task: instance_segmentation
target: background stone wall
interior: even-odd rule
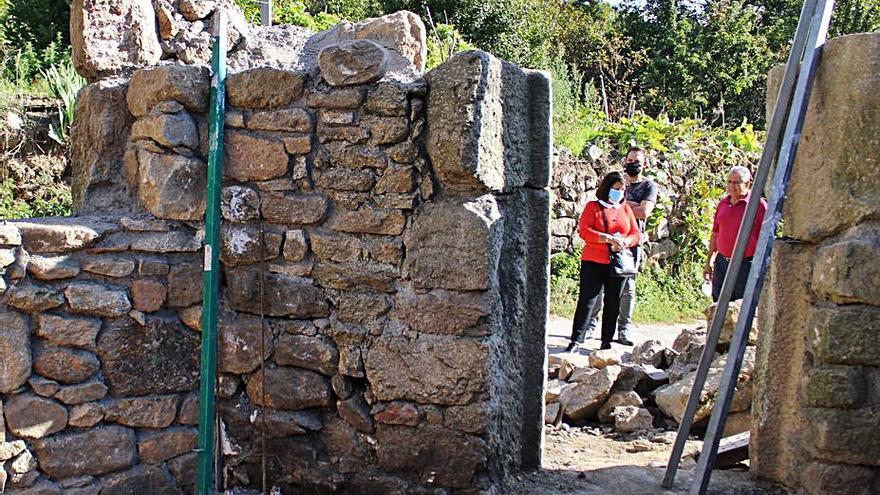
[[[540,465],[549,249],[550,92],[548,79],[477,52],[460,53],[422,79],[412,57],[409,71],[394,71],[394,57],[406,57],[372,40],[330,42],[303,71],[260,66],[229,75],[221,233],[222,273],[218,389],[224,487],[261,487],[261,453],[267,453],[268,483],[286,493],[497,493],[507,475]],[[79,93],[73,143],[79,217],[9,222],[0,227],[4,290],[0,304],[0,405],[0,480],[17,493],[191,493],[194,484],[203,236],[209,70],[198,65],[173,64],[137,69],[131,64],[93,82]]]
[[[776,241],[762,309],[752,424],[751,467],[756,476],[805,490],[809,494],[870,494],[880,490],[880,273],[880,182],[876,171],[880,163],[880,143],[875,125],[880,117],[880,35],[873,33],[840,37],[827,42],[816,78],[784,211],[784,238]],[[778,66],[769,76],[768,94],[776,96],[783,68]]]

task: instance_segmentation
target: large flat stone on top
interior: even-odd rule
[[[32,357],[31,352],[31,337],[27,321],[23,315],[13,312],[2,312],[0,316],[0,361],[0,393],[5,394],[11,392],[25,384],[31,372]]]
[[[550,79],[538,72],[526,71],[481,51],[468,51],[457,54],[425,75],[430,88],[427,104],[428,125],[426,147],[439,183],[446,189],[465,192],[505,191],[524,186],[542,188],[548,186],[550,165]]]
[[[230,103],[236,107],[256,109],[265,109],[282,107],[288,105],[301,97],[306,75],[302,73],[266,67],[260,67],[233,74],[228,77],[226,87]]]
[[[150,0],[123,0],[111,2],[96,0],[76,0],[71,4],[70,21],[70,28],[73,62],[78,72],[88,79],[93,80],[102,75],[118,72],[129,67],[141,67],[155,64],[159,61],[162,53],[156,26],[156,15]]]
[[[425,404],[457,405],[470,403],[474,396],[487,390],[487,379],[489,356],[488,347],[477,339],[454,339],[438,337],[426,337],[411,341],[383,339],[377,340],[365,357],[366,374],[377,400],[408,400]]]
[[[98,341],[98,354],[101,359],[103,371],[113,396],[135,396],[188,391],[198,387],[199,339],[175,319],[149,317],[146,326],[141,326],[128,319],[121,319],[108,322]]]
[[[417,288],[423,289],[440,288],[458,290],[486,290],[489,286],[493,253],[500,251],[500,231],[495,227],[501,216],[494,198],[488,194],[471,201],[447,200],[426,204],[416,215],[411,227],[404,234],[407,256],[403,267]]]
[[[110,426],[90,430],[80,433],[58,435],[36,442],[35,452],[41,470],[53,478],[60,479],[87,475],[96,476],[126,468],[135,462],[136,454],[136,441],[134,431],[124,427]]]
[[[22,235],[22,244],[29,253],[59,253],[73,251],[87,247],[109,232],[120,229],[116,223],[98,217],[72,217],[64,218],[48,217],[13,222]]]
[[[365,84],[377,81],[383,77],[387,69],[388,57],[386,51],[381,45],[369,40],[357,40],[353,41],[343,41],[323,48],[318,57],[318,63],[323,78],[330,86],[349,86]]]
[[[127,100],[130,111],[134,116],[139,117],[148,113],[159,103],[165,101],[176,101],[192,112],[202,113],[207,110],[209,91],[209,76],[207,68],[181,65],[170,65],[136,71],[132,77],[127,94]]]

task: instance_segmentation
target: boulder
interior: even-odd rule
[[[371,39],[388,49],[396,51],[411,62],[419,73],[424,71],[427,57],[426,29],[419,16],[413,12],[405,11],[399,11],[394,13],[380,17],[366,20],[356,25],[356,37],[360,39]]]
[[[550,84],[547,76],[537,72],[525,71],[481,51],[465,51],[454,55],[426,75],[430,90],[427,99],[427,118],[430,124],[427,129],[425,146],[437,181],[445,190],[481,194],[491,191],[507,191],[524,186],[543,188],[549,183],[550,111]]]
[[[147,313],[157,311],[161,308],[166,299],[167,293],[167,289],[165,285],[159,281],[148,279],[138,279],[131,282],[132,302],[134,309]]]
[[[360,432],[365,433],[372,433],[375,428],[374,422],[370,412],[370,408],[361,395],[356,394],[345,400],[337,401],[337,411],[342,418]]]
[[[22,281],[9,289],[6,294],[6,303],[11,307],[25,311],[31,312],[42,311],[58,307],[64,304],[64,296],[59,290],[49,287],[36,285]]]
[[[149,211],[157,217],[176,220],[199,220],[203,217],[206,206],[205,199],[206,165],[200,159],[178,155],[159,154],[141,150],[137,153],[139,178],[138,197]]]
[[[416,428],[383,424],[378,427],[376,432],[377,456],[380,467],[387,470],[409,472],[419,477],[423,483],[429,482],[443,487],[460,488],[468,488],[472,486],[472,480],[476,472],[485,464],[487,457],[487,447],[481,438],[455,431],[445,427],[429,425]]]
[[[27,381],[36,394],[43,397],[52,397],[57,393],[60,388],[58,382],[44,378],[37,375],[32,375]]]
[[[235,266],[252,264],[261,261],[266,261],[279,257],[283,237],[281,235],[270,231],[266,231],[257,225],[225,224],[221,226],[220,239],[221,244],[220,261],[228,266]]]
[[[168,305],[172,307],[184,307],[194,305],[202,302],[202,297],[203,273],[201,265],[192,263],[178,263],[171,267],[168,276]]]
[[[352,233],[388,235],[399,235],[403,232],[406,225],[406,218],[401,211],[375,208],[364,207],[354,211],[346,210],[337,210],[329,223],[330,228],[337,231]]]
[[[295,108],[286,108],[252,112],[247,119],[246,127],[254,130],[305,133],[310,133],[313,127],[314,117],[309,111],[303,108],[293,107]]]
[[[70,426],[85,428],[91,427],[103,420],[104,414],[104,407],[99,403],[94,402],[72,406],[70,410],[68,422]]]
[[[185,147],[191,150],[198,149],[199,141],[199,136],[195,121],[186,111],[174,113],[168,113],[156,112],[143,116],[134,123],[131,130],[131,141],[149,139],[167,148]]]
[[[7,426],[12,433],[20,438],[33,439],[43,438],[62,430],[67,426],[68,416],[68,410],[53,400],[31,395],[20,395],[14,397],[6,402],[4,409]]]
[[[236,107],[254,109],[267,109],[287,106],[301,97],[306,76],[304,73],[278,69],[269,67],[259,67],[232,74],[227,78],[227,95],[232,106]]]
[[[650,365],[661,369],[664,365],[665,352],[664,354],[665,346],[658,340],[647,340],[635,346],[632,351],[631,363],[635,364]]]
[[[45,257],[37,256],[31,256],[27,266],[27,271],[36,278],[43,281],[71,278],[79,274],[80,270],[80,263],[68,256]]]
[[[158,495],[180,495],[184,493],[178,488],[174,479],[165,467],[161,465],[154,466],[138,466],[129,471],[114,474],[103,480],[103,487],[100,493],[104,495],[126,495],[136,493],[146,493]]]
[[[399,277],[399,272],[391,267],[375,264],[345,263],[319,263],[313,268],[312,276],[319,285],[326,288],[341,290],[371,290],[390,293],[394,291],[394,283]]]
[[[411,329],[421,332],[440,335],[479,335],[487,332],[486,328],[474,328],[490,314],[492,307],[491,300],[487,292],[459,292],[437,289],[424,293],[419,293],[402,287],[396,295],[392,317],[408,325]]]
[[[363,241],[357,237],[353,236],[337,234],[333,234],[322,231],[314,231],[310,235],[312,251],[318,259],[335,261],[339,262],[354,261],[361,259],[363,254],[364,248]]]
[[[152,3],[148,0],[122,0],[111,4],[97,0],[76,0],[71,4],[70,19],[70,30],[73,62],[78,72],[90,81],[109,74],[117,73],[127,68],[148,66],[158,63],[162,54],[156,23],[156,17]]]
[[[372,188],[375,182],[374,175],[368,170],[352,170],[345,168],[332,168],[327,170],[316,172],[315,177],[315,184],[317,188],[336,191],[369,192]]]
[[[422,414],[414,404],[406,402],[400,402],[396,401],[380,406],[374,407],[374,418],[378,423],[397,425],[416,426],[422,421]]]
[[[591,418],[597,412],[609,395],[616,376],[612,376],[612,371],[608,368],[599,369],[591,368],[586,368],[584,373],[578,377],[578,384],[563,391],[559,398],[566,419],[570,421],[580,421]]]
[[[615,407],[612,412],[614,420],[615,429],[620,432],[632,432],[650,430],[653,428],[653,418],[648,410],[636,406],[628,405]]]
[[[288,260],[296,262],[303,261],[307,256],[309,248],[308,241],[304,230],[299,229],[286,231],[283,250],[283,257]]]
[[[490,261],[493,250],[500,249],[500,233],[497,224],[501,217],[494,196],[486,195],[472,200],[446,200],[425,204],[417,213],[410,228],[403,234],[407,255],[403,267],[417,288],[422,289],[439,288],[457,290],[488,290],[490,279]]]
[[[79,433],[56,435],[35,443],[35,450],[41,471],[54,478],[61,479],[87,475],[96,476],[124,469],[132,465],[136,458],[136,443],[134,431],[118,426],[102,427]]]
[[[377,340],[367,353],[364,361],[367,378],[377,399],[385,401],[398,400],[407,400],[425,404],[458,405],[470,403],[474,397],[487,390],[488,357],[489,349],[484,343],[472,340],[460,340],[425,336],[410,342],[385,338]]]
[[[274,359],[277,364],[283,366],[295,366],[320,372],[325,375],[331,376],[335,374],[338,367],[339,354],[335,344],[331,339],[323,336],[310,336],[285,334],[278,338]]]
[[[260,209],[260,196],[254,189],[242,186],[229,186],[223,188],[221,195],[221,212],[225,220],[238,223],[243,223],[255,221],[259,219]]]
[[[104,398],[108,391],[108,387],[97,380],[93,380],[85,383],[61,387],[59,391],[53,397],[67,405],[76,405],[88,402],[96,401]]]
[[[223,312],[218,323],[218,368],[221,372],[241,374],[249,373],[255,370],[273,353],[274,345],[271,329],[268,324],[264,322],[261,328],[261,319],[257,316],[227,312]]]
[[[696,329],[685,329],[677,336],[672,345],[672,349],[679,354],[683,353],[695,346],[704,346],[706,338],[706,330],[698,328]]]
[[[82,263],[82,268],[87,272],[114,278],[119,278],[126,277],[134,272],[135,266],[134,260],[128,258],[111,256],[112,257],[100,256],[86,258]]]
[[[683,417],[688,400],[690,392],[693,387],[696,372],[690,372],[681,380],[659,388],[654,393],[655,401],[660,409],[667,415],[680,422]],[[694,423],[708,418],[714,405],[724,368],[727,362],[727,355],[723,355],[713,360],[701,396],[694,418]],[[737,381],[734,399],[731,404],[730,412],[738,412],[750,408],[751,402],[752,381],[755,364],[755,347],[748,346],[744,355],[741,371]]]
[[[106,404],[104,410],[104,419],[127,426],[145,428],[164,428],[170,425],[175,419],[177,410],[177,397],[173,395],[160,396],[119,399]]]
[[[599,421],[603,423],[611,423],[615,422],[615,417],[614,412],[616,407],[629,406],[641,407],[643,403],[641,397],[634,391],[618,391],[612,393],[599,410],[597,416]]]
[[[257,269],[245,268],[229,268],[227,272],[228,280],[237,280],[234,285],[227,287],[226,293],[231,309],[254,314],[262,313],[268,316],[283,316],[295,319],[302,319],[326,317],[330,314],[329,302],[323,290],[306,279],[274,273],[269,273],[262,277]],[[264,280],[266,285],[261,291],[260,287]]]
[[[72,312],[89,315],[109,317],[124,316],[132,308],[126,291],[122,288],[89,282],[78,281],[70,284],[65,291],[65,296]]]
[[[567,387],[568,388],[575,385],[570,384],[564,380],[558,379],[548,380],[545,386],[545,390],[544,395],[545,403],[549,403],[557,401],[559,397]]]
[[[731,343],[736,324],[741,310],[742,300],[738,300],[729,302],[728,310],[725,317],[718,343],[723,348],[727,348]],[[748,338],[749,340],[748,345],[753,346],[757,344],[758,333],[757,328],[757,323],[758,319],[754,317]],[[713,303],[704,310],[707,321],[707,328],[711,328],[717,303]]]
[[[165,430],[144,433],[139,440],[138,447],[139,458],[142,463],[149,464],[156,464],[177,456],[182,455],[194,450],[198,444],[198,430],[194,428],[174,428]]]
[[[545,405],[544,419],[544,423],[548,425],[555,425],[559,419],[559,414],[561,410],[561,404],[557,402],[553,402]]]
[[[179,4],[179,10],[188,21],[195,21],[204,19],[213,12],[217,2],[213,0],[181,0]]]
[[[286,194],[270,193],[263,196],[262,211],[265,220],[272,223],[302,225],[309,225],[319,223],[324,217],[329,207],[328,199],[320,194],[304,194],[300,193]]]
[[[207,110],[209,91],[209,76],[207,68],[181,65],[169,65],[165,66],[139,70],[134,73],[128,88],[127,99],[129,109],[136,118],[146,115],[158,104],[165,101],[176,101],[192,112],[203,113]]]
[[[103,218],[83,217],[69,217],[63,218],[48,217],[16,221],[15,224],[22,236],[22,245],[28,253],[60,253],[74,251],[88,247],[108,233],[119,229],[118,225]]]
[[[45,377],[67,384],[80,383],[95,375],[100,366],[98,359],[93,353],[81,350],[47,345],[38,345],[35,351],[33,367],[35,372]]]
[[[266,368],[265,370],[255,373],[248,382],[247,389],[248,396],[254,404],[280,410],[300,410],[313,407],[329,406],[332,402],[332,392],[329,379],[316,372],[295,368]]]
[[[140,235],[131,242],[131,249],[135,251],[151,252],[156,253],[191,252],[198,251],[202,246],[202,241],[197,237],[185,231],[173,231],[169,232],[152,232]]]
[[[109,320],[98,340],[98,353],[101,359],[103,373],[110,387],[111,395],[118,396],[145,395],[188,391],[198,387],[199,367],[199,338],[180,324],[176,318],[162,318],[147,316],[147,325],[141,326],[128,319]]]
[[[0,394],[6,394],[14,391],[26,383],[31,373],[32,358],[31,353],[31,334],[26,318],[22,315],[15,312],[1,312],[0,317],[0,354],[3,358],[0,362]],[[0,441],[3,441],[2,429],[0,429]],[[0,406],[0,413],[2,413],[2,406]]]
[[[616,349],[606,349],[604,350],[599,350],[589,354],[588,358],[589,366],[595,368],[602,368],[619,365],[623,362],[623,351]]]
[[[5,246],[19,246],[22,242],[21,234],[14,224],[10,224],[3,222],[5,223],[0,223],[0,245]]]
[[[330,86],[351,86],[371,83],[381,79],[386,73],[388,62],[388,55],[382,46],[370,40],[355,40],[353,41],[344,41],[324,47],[318,55],[318,64],[323,78]]]

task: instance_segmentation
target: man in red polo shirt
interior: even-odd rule
[[[712,283],[712,300],[717,301],[720,295],[722,284],[729,265],[750,194],[751,173],[746,167],[736,166],[729,171],[726,190],[728,195],[721,200],[715,212],[712,233],[709,245],[709,253],[704,271],[704,277]],[[750,235],[743,262],[739,271],[731,300],[742,299],[756,247],[761,225],[767,208],[766,202],[761,198],[757,215]]]

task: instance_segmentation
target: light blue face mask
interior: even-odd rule
[[[624,195],[623,190],[619,189],[609,189],[609,201],[613,203],[619,203],[623,199]]]

